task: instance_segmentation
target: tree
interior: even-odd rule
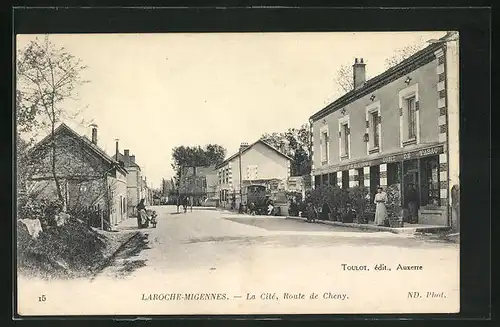
[[[339,67],[336,73],[334,80],[339,87],[346,93],[351,91],[354,89],[353,66],[350,64],[344,64]],[[419,42],[418,44],[410,45],[405,46],[396,50],[393,55],[385,60],[385,65],[386,69],[393,67],[398,64],[402,61],[408,58],[420,50],[423,46],[423,42]],[[367,75],[366,80],[369,79]]]
[[[55,131],[56,125],[66,118],[74,119],[79,111],[71,112],[63,108],[63,104],[68,100],[75,100],[77,95],[77,87],[85,83],[81,74],[87,67],[83,65],[81,59],[77,58],[69,53],[63,48],[57,48],[46,35],[43,40],[32,41],[23,49],[18,52],[16,65],[17,81],[16,104],[18,112],[18,123],[20,131],[27,132],[39,127],[49,128],[51,133],[52,167],[52,174],[55,184],[59,201],[64,204],[64,199],[56,170],[56,152]]]
[[[354,88],[353,72],[353,68],[352,65],[348,64],[342,64],[336,73],[335,81],[340,88],[346,93],[352,91]]]
[[[270,134],[268,133],[262,135],[261,139],[294,159],[292,166],[292,176],[302,176],[310,174],[311,169],[310,146],[310,133],[309,124],[304,124],[299,128],[290,128],[285,132],[278,133],[276,132]]]
[[[172,158],[173,160],[172,167],[176,173],[176,185],[179,185],[180,180],[183,168],[190,167],[194,167],[194,174],[196,174],[196,167],[216,165],[223,161],[226,153],[226,149],[220,145],[214,144],[208,144],[203,148],[200,146],[179,146],[172,149]]]
[[[417,44],[404,46],[404,47],[397,49],[393,55],[385,60],[385,65],[386,69],[388,69],[395,66],[404,60],[408,58],[417,52],[422,49],[422,45],[423,44],[419,43]]]

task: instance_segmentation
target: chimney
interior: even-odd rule
[[[131,163],[135,163],[135,155],[131,155],[130,157],[130,161]]]
[[[95,124],[91,124],[90,126],[92,127],[91,134],[91,139],[92,143],[96,144],[97,146],[97,127],[99,127]]]
[[[119,139],[115,139],[116,145],[115,154],[115,158],[117,162],[119,159]]]
[[[245,142],[244,142],[240,144],[240,152],[249,147],[249,144]]]
[[[360,87],[364,84],[366,80],[366,76],[365,65],[363,61],[363,58],[360,58],[358,62],[358,58],[355,58],[355,62],[353,65],[353,73],[354,89],[358,89]]]

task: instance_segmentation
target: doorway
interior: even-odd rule
[[[417,203],[417,208],[421,207],[420,206],[420,189],[421,191],[420,185],[419,162],[418,159],[403,161],[403,179],[402,192],[401,192],[403,208],[408,209],[408,202],[407,195],[411,184],[414,188],[418,196]]]
[[[437,156],[422,158],[420,164],[420,170],[421,176],[420,183],[421,187],[420,192],[421,204],[422,206],[431,205],[440,206],[439,169],[439,157]]]
[[[371,166],[370,169],[370,190],[371,202],[373,202],[374,198],[375,195],[377,191],[377,187],[379,186],[380,182],[380,167],[381,166],[377,165],[375,166]]]

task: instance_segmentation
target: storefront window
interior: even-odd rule
[[[331,173],[328,175],[329,181],[329,185],[335,186],[336,184],[337,186],[337,178],[336,173]]]
[[[360,186],[364,186],[364,172],[363,168],[359,168],[358,170],[357,168],[357,172],[358,184]]]
[[[387,181],[388,185],[391,185],[396,184],[401,182],[401,165],[400,161],[395,163],[389,163],[387,166]]]
[[[422,205],[435,205],[439,206],[440,204],[439,167],[439,158],[437,155],[432,157],[422,158],[420,163],[421,179],[421,199]]]
[[[347,171],[342,171],[342,188],[345,189],[349,188],[349,171],[345,170]]]
[[[319,187],[321,184],[321,175],[317,175],[315,176],[314,177],[314,181],[315,187]]]

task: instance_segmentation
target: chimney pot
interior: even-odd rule
[[[358,58],[355,58],[355,63],[358,63]]]
[[[353,75],[354,89],[358,89],[360,87],[365,83],[366,79],[366,74],[365,65],[363,61],[363,58],[360,58],[360,62],[358,62],[357,57],[355,63],[353,66]]]
[[[124,156],[127,157],[129,156],[129,149],[125,149],[124,152]]]
[[[119,140],[117,139],[115,139],[116,143],[115,158],[118,162],[119,158]]]
[[[97,144],[97,139],[98,141],[97,134],[97,127],[99,127],[95,124],[91,124],[90,126],[92,127],[91,138],[92,143]]]

